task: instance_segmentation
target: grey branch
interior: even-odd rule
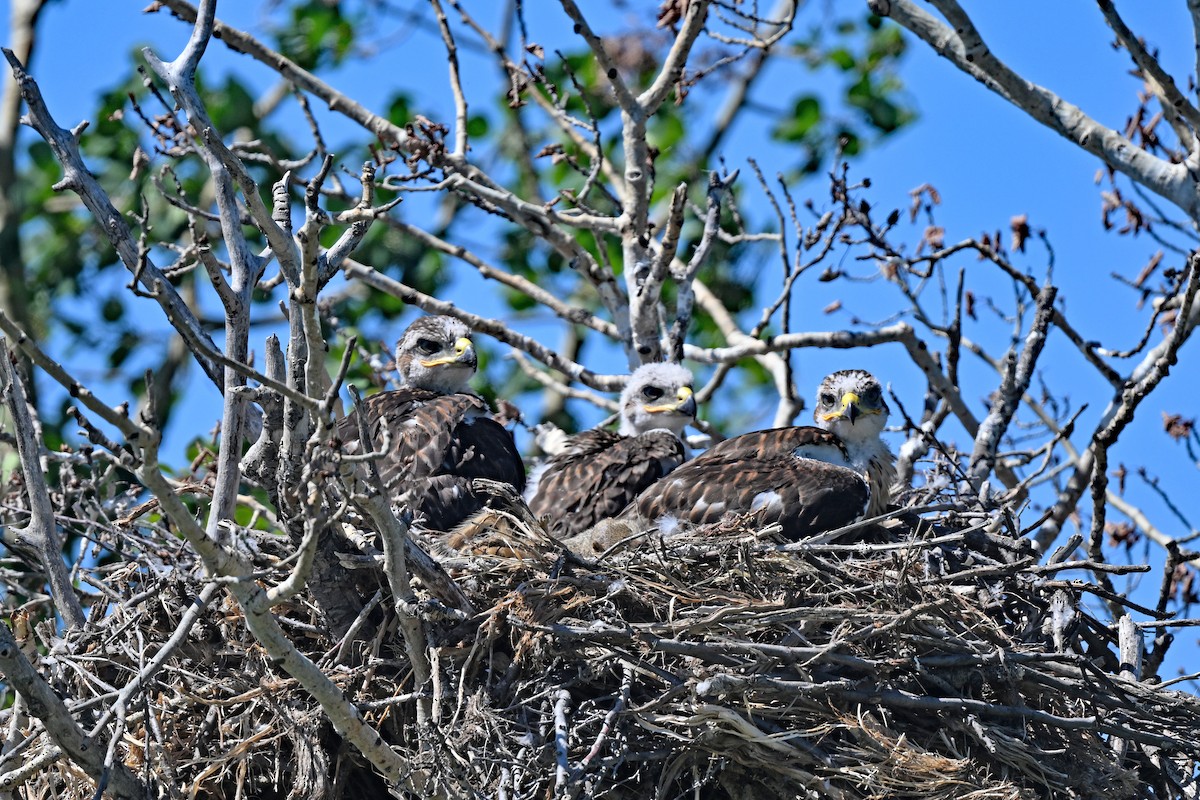
[[[48,577],[55,606],[69,629],[81,628],[87,620],[62,558],[62,546],[57,533],[54,510],[40,457],[41,449],[31,410],[27,402],[19,371],[14,368],[5,338],[0,335],[0,395],[8,406],[19,453],[24,483],[30,509],[30,519],[26,526],[19,528],[6,526],[4,536],[5,545],[24,545],[37,553],[40,562]]]
[[[141,800],[149,795],[147,789],[123,763],[116,764],[110,772],[105,770],[105,750],[88,737],[76,724],[65,702],[41,676],[25,656],[7,625],[0,623],[0,671],[6,680],[26,701],[29,714],[40,721],[55,744],[75,763],[84,769],[98,784],[107,780],[109,790],[120,799]]]
[[[1013,361],[1010,368],[1005,370],[1001,387],[997,392],[988,416],[978,428],[967,475],[977,489],[994,468],[997,450],[1033,375],[1034,368],[1044,346],[1051,322],[1054,303],[1057,293],[1056,287],[1047,286],[1037,295],[1037,311],[1019,358]]]
[[[85,166],[79,149],[78,134],[83,127],[68,132],[56,124],[43,99],[39,87],[10,50],[3,49],[28,108],[28,115],[22,119],[42,136],[63,168],[64,178],[53,187],[59,191],[66,189],[74,191],[93,215],[125,266],[147,292],[157,300],[172,325],[186,338],[204,340],[213,350],[217,349],[199,321],[158,267],[148,258],[144,258],[122,215],[112,204],[107,194]],[[197,359],[204,371],[219,389],[223,386],[220,369],[210,360],[198,355]]]
[[[1042,552],[1046,552],[1057,538],[1065,521],[1077,506],[1082,495],[1093,482],[1095,473],[1103,473],[1105,469],[1097,469],[1097,456],[1101,442],[1123,429],[1132,418],[1134,412],[1151,388],[1164,378],[1176,359],[1178,350],[1200,324],[1200,304],[1194,301],[1200,285],[1198,255],[1189,258],[1189,280],[1181,295],[1183,301],[1171,333],[1150,349],[1130,374],[1123,388],[1117,392],[1097,424],[1091,445],[1076,459],[1073,472],[1049,513],[1048,519],[1035,536],[1035,546]],[[1093,487],[1093,491],[1106,490],[1107,480],[1106,475]],[[1111,433],[1100,436],[1111,425]]]
[[[678,354],[683,352],[684,344],[691,321],[695,299],[694,288],[697,276],[707,261],[719,229],[722,200],[738,177],[738,170],[722,178],[715,171],[711,174],[706,196],[706,209],[702,236],[689,262],[673,275],[678,288],[676,315],[670,334],[672,352]]]
[[[943,23],[910,0],[868,0],[868,5],[877,13],[888,16],[920,38],[956,66],[1038,121],[1102,160],[1106,164],[1174,204],[1193,218],[1200,218],[1200,193],[1192,173],[1194,154],[1187,164],[1172,164],[1153,156],[1118,132],[1104,126],[1076,106],[1047,89],[1022,78],[993,54],[966,13],[955,0],[934,0],[934,4],[951,25]]]
[[[564,358],[554,351],[527,337],[513,331],[501,322],[481,317],[459,309],[451,303],[433,298],[391,278],[368,266],[347,258],[343,270],[348,278],[355,278],[374,288],[413,304],[430,313],[445,314],[459,318],[475,330],[490,335],[507,344],[525,352],[547,365],[592,388],[607,391],[619,391],[625,381],[625,376],[612,376],[598,375],[576,363]]]

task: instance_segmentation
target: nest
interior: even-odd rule
[[[330,641],[317,609],[301,599],[277,610],[297,646],[335,680],[392,747],[407,756],[425,796],[668,798],[892,798],[1177,797],[1193,792],[1200,738],[1200,699],[1121,675],[1115,631],[1082,609],[1079,596],[1098,587],[1058,577],[1065,565],[1038,566],[1020,541],[989,532],[990,518],[946,512],[899,520],[870,532],[794,544],[736,526],[634,538],[599,560],[580,559],[511,519],[499,546],[482,546],[444,562],[477,611],[465,621],[441,615],[424,620],[434,674],[431,685],[415,687],[387,589],[376,591],[351,642]],[[217,592],[209,608],[128,713],[117,756],[164,796],[290,798],[417,795],[385,783],[334,731],[313,698],[267,658],[247,631],[239,609]],[[52,643],[41,664],[88,728],[123,681],[169,638],[199,584],[184,572],[124,568],[104,577],[117,602],[82,641]],[[95,786],[35,734],[26,741],[25,759],[49,759],[23,788],[26,797],[90,797]],[[429,701],[432,724],[417,725],[415,706]],[[359,572],[380,585],[375,564],[366,560]]]

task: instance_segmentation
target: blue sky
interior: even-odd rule
[[[1121,237],[1101,230],[1097,161],[994,95],[916,41],[900,71],[921,119],[855,162],[852,174],[873,181],[867,197],[877,208],[907,208],[910,190],[926,182],[936,187],[944,200],[936,214],[949,242],[997,229],[1007,238],[1010,217],[1025,213],[1033,227],[1046,230],[1055,252],[1055,278],[1068,315],[1084,336],[1125,348],[1138,339],[1147,315],[1134,309],[1135,297],[1111,280],[1110,272],[1133,276],[1160,246],[1148,238]],[[1095,7],[1087,3],[1010,1],[967,4],[993,52],[1017,71],[1063,96],[1103,123],[1121,129],[1134,108],[1139,84],[1128,76],[1129,58],[1109,45],[1113,37]],[[144,15],[146,0],[64,1],[51,4],[45,12],[32,70],[60,124],[68,127],[94,113],[97,93],[125,74],[136,45],[151,43],[160,57],[172,58],[186,41],[188,29],[164,13]],[[1200,374],[1194,341],[1183,351],[1181,364],[1143,409],[1110,460],[1151,467],[1195,527],[1200,519],[1200,505],[1194,500],[1198,469],[1162,432],[1161,411],[1196,416]],[[446,69],[435,42],[422,32],[396,36],[375,65],[346,68],[325,77],[376,110],[397,81],[403,81],[424,107],[445,108]],[[1163,61],[1185,87],[1194,56],[1190,20],[1184,3],[1119,3],[1131,27],[1161,51]],[[1059,335],[1052,340],[1042,371],[1055,388],[1092,403],[1080,426],[1087,431],[1108,400],[1107,393]],[[745,154],[752,153],[769,172],[795,164],[795,154],[767,138],[765,129],[749,116],[735,128],[726,148],[731,167],[741,167],[746,182]],[[889,382],[913,413],[919,411],[924,380],[897,350],[885,347],[854,354],[854,366],[867,367]],[[832,297],[819,285],[797,299],[793,307],[795,329],[830,330],[849,325],[850,315],[821,313]],[[800,86],[832,78],[779,62],[756,88],[755,101],[771,106]],[[795,355],[802,387],[814,386],[824,373],[848,365],[845,352],[803,351]],[[530,17],[531,39],[547,45],[576,49],[558,12]],[[213,42],[204,68],[247,71],[267,86],[268,77],[257,65]],[[206,431],[219,414],[215,389],[200,383],[191,401],[196,409],[181,416]],[[861,295],[843,297],[849,310],[865,318],[881,318],[895,307],[874,304],[891,293],[866,288]],[[1169,534],[1183,536],[1187,530],[1132,481],[1131,494]],[[224,2],[217,14],[235,24],[256,27],[258,3]],[[462,55],[469,93],[477,74],[479,87],[493,85],[494,68],[466,52]],[[997,291],[997,301],[1008,301],[1001,282],[974,261],[962,263],[971,279]],[[1040,278],[1047,264],[1046,252],[1036,244],[1013,260]],[[985,319],[974,334],[1001,355],[1005,332]],[[479,287],[467,275],[456,283],[453,298],[469,309]],[[824,182],[816,179],[795,188],[796,197],[825,201]],[[967,361],[963,375],[985,389],[995,385],[983,369]],[[331,140],[358,134],[330,122]],[[985,412],[983,394],[966,397],[980,416]],[[0,22],[0,40],[7,41],[7,18]],[[1196,652],[1176,644],[1176,658]],[[187,437],[181,420],[175,446]],[[915,243],[919,225],[908,233]]]

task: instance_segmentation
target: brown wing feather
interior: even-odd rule
[[[794,427],[755,432],[726,440],[693,459],[641,494],[627,512],[654,522],[669,515],[684,523],[701,524],[715,523],[730,513],[749,514],[748,523],[757,527],[779,522],[788,538],[800,539],[850,523],[863,515],[870,491],[864,478],[851,469],[811,458],[800,458],[793,454],[799,448],[833,448],[834,453],[844,447],[835,435],[812,427]]]
[[[537,493],[528,502],[535,515],[549,517],[551,534],[561,537],[567,537],[592,527],[597,521],[617,516],[640,493],[684,461],[686,454],[682,442],[668,431],[652,431],[632,438],[604,430],[594,430],[582,433],[572,438],[565,451],[550,459],[538,483]]]
[[[419,508],[429,528],[449,530],[485,505],[490,496],[476,491],[470,482],[477,477],[509,483],[520,493],[525,485],[524,466],[510,432],[488,417],[489,408],[481,398],[463,393],[444,395],[421,389],[408,388],[374,395],[364,401],[374,448],[387,447],[379,463],[380,473],[390,497],[397,499],[411,489],[420,497]],[[338,424],[337,433],[343,441],[354,442],[358,440],[356,415],[352,414]]]
[[[830,452],[839,451],[845,456],[845,445],[836,434],[813,426],[790,426],[756,431],[729,438],[716,444],[695,459],[721,458],[730,460],[739,459],[751,459],[776,454],[791,454],[799,448],[829,448]]]

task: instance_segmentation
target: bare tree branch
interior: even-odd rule
[[[1025,394],[1048,335],[1057,289],[1047,285],[1037,296],[1037,311],[1019,358],[1012,354],[1011,364],[1006,368],[1003,381],[993,401],[991,411],[977,431],[968,471],[971,481],[978,487],[994,469],[997,449],[1015,413],[1021,397]]]
[[[32,716],[39,720],[57,746],[74,762],[84,768],[100,787],[106,787],[122,800],[140,800],[147,795],[147,789],[125,764],[119,763],[110,770],[106,769],[104,748],[100,747],[79,728],[65,702],[43,678],[23,654],[7,625],[0,624],[0,670],[6,681],[25,698]]]
[[[955,0],[935,0],[934,4],[950,24],[944,24],[909,0],[867,0],[873,12],[891,18],[927,43],[939,54],[1038,121],[1099,158],[1106,164],[1173,203],[1193,218],[1200,218],[1200,194],[1192,174],[1195,165],[1168,163],[1151,155],[1119,133],[1100,124],[1074,105],[1050,91],[1019,76],[993,54],[967,14]]]
[[[81,628],[85,623],[85,615],[62,558],[62,544],[58,536],[53,506],[40,457],[40,449],[31,410],[27,403],[20,376],[13,364],[5,338],[0,336],[0,394],[8,407],[16,439],[25,490],[28,497],[30,518],[26,526],[19,528],[5,528],[4,544],[27,547],[36,553],[49,579],[53,602],[68,629]]]
[[[54,186],[57,191],[70,190],[75,192],[96,219],[126,267],[151,296],[158,301],[170,323],[183,335],[203,341],[217,349],[192,312],[160,270],[147,258],[142,257],[123,217],[112,205],[106,193],[83,163],[78,144],[78,136],[83,127],[70,131],[60,128],[49,113],[36,82],[30,77],[12,51],[3,49],[28,108],[28,116],[24,120],[43,137],[64,169],[64,178]],[[218,388],[223,386],[219,369],[210,361],[199,356],[199,364]]]

